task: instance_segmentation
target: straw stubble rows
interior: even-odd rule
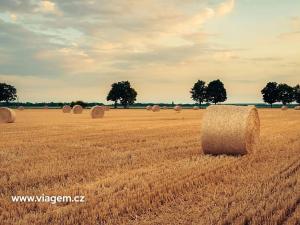
[[[201,126],[204,110],[184,110],[180,113],[168,110],[157,113],[144,110],[110,110],[102,120],[91,120],[88,111],[78,115],[64,114],[59,110],[25,110],[18,113],[18,120],[13,124],[2,124],[0,132],[0,159],[1,163],[0,190],[0,224],[80,224],[145,224],[266,224],[295,224],[299,221],[300,195],[300,130],[299,126],[300,116],[296,110],[283,111],[279,110],[259,110],[261,122],[261,143],[256,153],[241,157],[204,155],[201,148]],[[62,203],[54,205],[47,203],[11,203],[10,195],[43,195],[86,195],[86,203]]]

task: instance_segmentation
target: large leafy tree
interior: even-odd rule
[[[279,84],[278,87],[278,92],[279,90],[278,96],[278,100],[284,105],[288,104],[294,101],[295,97],[294,99],[294,88],[286,84]]]
[[[261,90],[261,94],[262,92],[264,102],[265,102],[271,105],[271,109],[272,107],[272,105],[279,100],[279,91],[278,84],[275,82],[268,82],[266,86]]]
[[[4,83],[0,83],[0,102],[3,101],[5,101],[8,105],[8,102],[13,101],[15,101],[17,98],[17,91],[15,87],[11,85]]]
[[[118,101],[121,97],[121,86],[123,85],[119,84],[122,82],[117,82],[119,83],[114,83],[111,85],[111,89],[108,94],[107,99],[107,101],[113,101],[114,103],[114,108],[117,108],[117,103]]]
[[[205,82],[201,80],[198,80],[194,85],[190,92],[191,93],[191,97],[194,101],[198,102],[200,106],[201,106],[201,105],[206,99],[206,89]]]
[[[216,104],[220,102],[223,102],[227,100],[227,93],[223,83],[218,79],[218,80],[211,81],[208,85],[206,91],[206,97],[208,102],[212,102],[212,103]]]
[[[120,101],[120,102],[124,108],[126,108],[130,105],[134,103],[136,101],[137,93],[131,86],[130,82],[128,81],[123,81],[119,82],[112,84],[112,87],[109,93],[108,92],[107,100],[110,101],[114,101],[114,105],[116,109],[118,101]]]
[[[294,89],[294,94],[295,100],[299,105],[300,103],[300,85],[299,84],[295,86]]]

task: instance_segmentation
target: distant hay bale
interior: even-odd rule
[[[0,123],[11,123],[15,122],[16,116],[15,112],[14,111],[10,109],[5,107],[1,107],[0,110]]]
[[[18,110],[23,111],[25,108],[23,106],[19,106],[18,109]]]
[[[159,112],[160,110],[160,106],[159,105],[156,105],[152,106],[152,111],[155,112]]]
[[[177,112],[179,112],[183,109],[182,108],[180,105],[176,105],[174,108],[174,110]]]
[[[199,110],[199,107],[198,106],[194,106],[193,109],[194,110]]]
[[[95,106],[91,108],[90,113],[91,117],[94,119],[98,118],[102,118],[103,117],[106,110],[106,109],[105,105],[104,107],[100,106]]]
[[[300,106],[297,106],[293,109],[297,110],[300,110]]]
[[[282,105],[281,110],[288,110],[288,106],[283,106]]]
[[[81,114],[83,110],[83,109],[81,105],[76,105],[72,107],[74,108],[72,110],[73,114]]]
[[[146,110],[150,111],[152,108],[152,106],[148,105],[146,108]]]
[[[71,106],[67,105],[64,105],[62,109],[63,113],[70,113],[72,109]]]
[[[167,109],[167,106],[163,106],[163,109]]]
[[[45,107],[44,105],[44,109],[48,110],[49,108],[47,105]]]
[[[236,155],[238,154],[243,155],[252,152],[255,148],[257,143],[258,143],[260,131],[260,122],[258,112],[255,107],[243,106],[222,106],[217,105],[215,106],[209,106],[207,109],[203,119],[202,126],[202,149],[205,154],[231,154]]]

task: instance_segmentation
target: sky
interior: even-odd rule
[[[139,0],[49,0],[45,1],[31,0],[0,0],[0,81],[14,85],[18,91],[19,101],[43,102],[50,101],[62,101],[66,102],[74,100],[93,101],[106,103],[106,97],[112,83],[118,81],[129,80],[138,93],[137,102],[163,102],[188,103],[192,102],[189,91],[198,79],[209,82],[218,78],[224,83],[228,97],[227,103],[247,103],[262,102],[260,91],[269,80],[294,86],[300,82],[300,0]]]

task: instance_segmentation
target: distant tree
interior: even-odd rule
[[[294,88],[286,84],[279,84],[278,87],[279,94],[278,96],[278,100],[284,105],[288,104],[294,101],[295,100],[294,95]]]
[[[201,105],[206,99],[206,91],[207,87],[205,86],[205,82],[201,80],[198,80],[194,85],[190,92],[191,94],[191,98],[195,101],[201,106]]]
[[[114,103],[114,108],[117,108],[117,103],[118,101],[121,97],[121,84],[119,81],[118,83],[114,83],[111,85],[111,89],[108,94],[107,99],[107,101],[113,101]]]
[[[10,101],[15,101],[17,98],[17,91],[15,87],[5,83],[0,83],[0,102],[4,101],[7,105]]]
[[[107,100],[110,101],[114,101],[114,106],[116,109],[118,101],[120,101],[120,102],[124,108],[126,108],[130,105],[134,103],[136,100],[137,92],[131,86],[130,82],[128,81],[123,81],[116,83],[112,84],[112,87],[109,93],[108,92]]]
[[[208,85],[206,89],[206,97],[208,102],[212,102],[212,103],[216,104],[220,102],[223,102],[227,100],[227,93],[223,83],[218,79],[218,80],[211,81]]]
[[[261,94],[262,92],[264,102],[265,102],[271,105],[271,109],[272,107],[272,105],[279,100],[279,93],[278,84],[275,82],[268,82],[266,86],[261,90]]]
[[[294,94],[295,100],[299,105],[300,103],[300,85],[299,84],[295,86],[294,89]]]
[[[84,108],[88,107],[87,106],[87,103],[84,102],[80,100],[76,101],[72,101],[70,104],[71,108],[72,107],[75,105],[79,105],[83,107]]]

